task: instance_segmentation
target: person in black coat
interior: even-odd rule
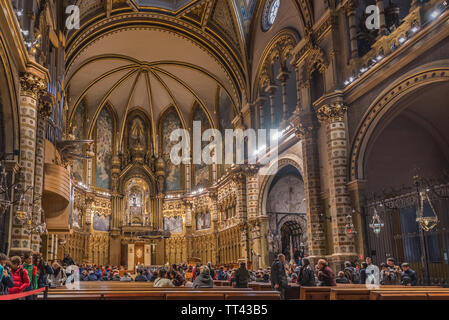
[[[285,255],[279,253],[278,257],[273,263],[271,267],[271,281],[272,287],[281,293],[281,299],[284,300],[285,298],[285,292],[288,286],[288,282],[286,273],[285,268]]]
[[[240,266],[235,272],[235,287],[238,288],[248,288],[249,273],[247,268],[245,262],[241,262],[240,265]]]
[[[366,270],[368,266],[369,265],[365,262],[364,261],[361,265],[362,267],[360,271],[360,283],[362,284],[366,284],[367,275]]]
[[[416,286],[418,282],[418,280],[416,272],[412,269],[410,267],[408,263],[403,263],[401,266],[403,271],[401,277],[402,281],[401,281],[403,285],[410,286]]]
[[[37,268],[38,275],[37,286],[38,288],[42,288],[48,286],[49,284],[48,277],[49,275],[54,273],[53,269],[51,267],[47,262],[43,260],[41,256],[39,254],[33,256],[33,262],[34,264]]]
[[[311,266],[310,265],[310,261],[307,257],[302,259],[303,264],[304,265],[300,267],[300,269],[298,277],[298,283],[302,286],[315,286],[316,282],[315,277],[315,273]]]

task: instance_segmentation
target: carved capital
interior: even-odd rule
[[[348,108],[348,107],[341,103],[331,103],[333,104],[329,104],[321,106],[317,111],[317,117],[320,122],[330,122],[343,121],[345,113],[347,112]]]
[[[31,97],[37,100],[42,93],[46,90],[47,86],[47,82],[43,79],[31,73],[26,72],[28,73],[23,73],[20,78],[21,91],[22,95],[26,95]]]
[[[51,94],[47,92],[43,92],[39,98],[39,106],[38,110],[41,117],[45,119],[51,117],[53,109],[53,107],[55,103],[55,97]]]

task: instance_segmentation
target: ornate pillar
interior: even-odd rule
[[[302,113],[297,109],[295,112],[293,125],[295,125],[296,135],[301,139],[303,156],[304,175],[303,175],[305,190],[307,222],[308,230],[308,246],[310,259],[314,262],[318,259],[323,257],[327,254],[326,249],[327,245],[325,230],[324,217],[325,213],[322,205],[321,192],[320,169],[318,145],[318,140],[317,135],[318,125],[314,119],[314,115],[310,113]]]
[[[289,123],[288,122],[288,113],[287,92],[287,80],[289,79],[289,75],[287,72],[283,71],[276,77],[280,80],[281,84],[282,95],[283,107],[282,117],[281,126],[283,128],[287,127]]]
[[[265,124],[264,121],[264,105],[267,99],[263,96],[261,96],[257,99],[256,104],[258,107],[258,118],[259,123],[258,127],[259,129],[263,129]]]
[[[329,182],[330,208],[332,220],[333,252],[331,259],[333,260],[335,266],[356,255],[353,235],[347,235],[346,224],[352,223],[351,212],[351,205],[347,183],[347,170],[348,166],[347,159],[348,154],[347,149],[347,137],[345,115],[348,108],[341,103],[338,102],[324,105],[317,110],[317,114],[319,121],[326,125],[327,133],[327,147],[329,166]]]
[[[233,180],[235,184],[236,188],[236,215],[239,222],[240,223],[246,223],[247,217],[246,194],[246,174],[242,172],[238,172],[233,176]]]
[[[261,263],[260,267],[264,269],[268,267],[269,265],[269,258],[268,241],[267,237],[269,230],[269,224],[268,217],[266,216],[261,216],[257,219],[259,220],[260,238],[260,249]]]
[[[35,211],[38,216],[34,217],[35,223],[40,224],[44,222],[44,218],[42,212],[42,198],[44,179],[45,144],[47,124],[47,119],[51,116],[55,98],[48,93],[41,96],[38,102],[37,124],[36,137],[35,165],[34,180],[34,205]],[[41,241],[39,233],[32,233],[31,238],[31,245],[34,251],[38,251],[34,248],[40,248]]]
[[[38,114],[38,100],[41,94],[45,89],[47,85],[46,81],[37,75],[30,73],[25,73],[20,78],[20,82],[21,88],[19,100],[20,108],[19,112],[20,126],[20,155],[19,159],[21,168],[21,178],[19,182],[19,190],[25,191],[23,204],[14,207],[14,217],[13,222],[10,255],[20,255],[26,252],[39,251],[39,237],[35,235],[32,236],[21,221],[17,219],[17,211],[26,211],[29,209],[28,205],[31,205],[31,210],[34,200],[34,182],[36,158],[36,137]]]
[[[351,63],[355,61],[355,60],[358,56],[357,32],[356,17],[356,6],[354,2],[353,1],[349,1],[346,8],[346,12],[348,19],[349,32],[350,40],[350,50],[351,54],[350,55]]]
[[[185,230],[186,246],[186,259],[191,258],[192,256],[192,202],[188,199],[185,203],[186,213],[185,220],[185,224],[186,232]]]
[[[365,220],[366,216],[363,212],[363,209],[365,201],[364,192],[367,181],[365,180],[355,180],[348,183],[348,188],[350,196],[354,205],[353,215],[353,219],[354,227],[356,231],[356,239],[355,243],[356,247],[356,252],[364,256],[366,254],[365,241],[364,243],[365,235],[365,226],[366,222]]]
[[[123,196],[119,193],[119,177],[121,165],[121,161],[119,156],[114,155],[112,159],[111,177],[112,179],[111,207],[112,212],[111,231],[110,235],[111,235],[109,246],[109,263],[113,265],[119,265],[121,258],[121,234],[120,230],[121,224],[121,220]]]
[[[268,94],[270,102],[270,119],[271,123],[270,124],[270,128],[275,128],[276,124],[276,108],[274,98],[277,90],[277,86],[273,85],[269,85],[265,90],[266,93]]]

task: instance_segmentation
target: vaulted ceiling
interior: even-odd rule
[[[216,127],[218,120],[216,114],[218,90],[228,95],[236,114],[248,102],[251,89],[251,65],[246,40],[254,40],[244,32],[255,27],[253,22],[244,24],[245,20],[251,19],[251,13],[260,15],[261,1],[244,0],[86,0],[76,2],[80,5],[82,22],[80,30],[75,30],[68,34],[66,56],[66,86],[69,93],[69,121],[73,120],[77,107],[84,98],[87,102],[91,132],[101,108],[108,104],[113,107],[119,121],[123,123],[127,111],[137,107],[146,111],[155,126],[163,111],[171,105],[178,109],[186,125],[190,126],[192,105],[197,102],[208,113]],[[293,0],[283,0],[296,6],[295,11],[310,7],[309,1]],[[302,15],[291,13],[297,17]]]

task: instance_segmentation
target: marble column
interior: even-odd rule
[[[20,255],[26,252],[39,251],[39,240],[37,236],[32,236],[29,230],[25,226],[24,221],[17,220],[17,211],[28,211],[28,205],[32,205],[34,201],[35,170],[36,158],[36,138],[38,115],[38,100],[41,94],[45,89],[47,85],[46,81],[39,77],[31,73],[25,73],[20,78],[20,83],[21,87],[19,100],[20,138],[20,155],[19,159],[21,168],[21,176],[19,190],[26,191],[24,195],[24,205],[18,205],[14,207],[14,217],[13,222],[10,255]]]
[[[330,209],[332,220],[333,251],[332,258],[335,266],[357,255],[355,251],[354,237],[353,234],[347,234],[346,225],[352,223],[351,204],[347,183],[347,173],[348,165],[347,160],[348,154],[347,147],[347,130],[345,116],[347,111],[347,107],[339,102],[323,105],[317,111],[318,118],[322,124],[326,126],[327,134],[327,144],[329,175],[329,183]]]

